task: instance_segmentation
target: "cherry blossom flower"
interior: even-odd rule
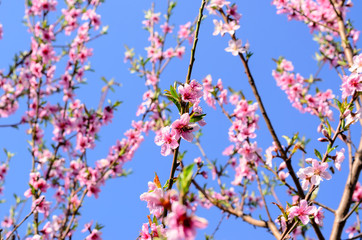
[[[213,19],[213,22],[215,26],[213,34],[215,36],[219,34],[221,34],[221,36],[223,36],[225,32],[223,30],[223,22],[220,20]]]
[[[172,211],[168,215],[165,221],[168,227],[167,232],[167,240],[191,240],[195,239],[196,233],[196,228],[203,228],[207,227],[208,223],[206,219],[198,217],[192,214],[188,215],[186,207],[178,202],[174,202],[172,205]]]
[[[194,136],[193,136],[192,132],[196,131],[200,128],[199,127],[196,123],[190,123],[190,117],[188,113],[184,113],[180,118],[180,119],[175,120],[171,125],[172,129],[176,131],[176,136],[175,138],[177,139],[181,137],[185,140],[189,142],[191,142],[192,141]]]
[[[241,158],[240,161],[239,165],[235,168],[235,172],[236,171],[234,180],[232,182],[233,185],[238,185],[243,182],[242,181],[244,177],[248,179],[249,180],[253,180],[254,178],[255,172],[248,166],[248,162],[244,159],[246,158]]]
[[[227,6],[227,14],[231,16],[237,21],[239,21],[240,17],[241,19],[241,14],[237,12],[237,7],[239,7],[235,4],[234,4],[230,6]]]
[[[289,213],[288,218],[290,219],[292,219],[297,216],[304,225],[308,224],[310,220],[309,217],[309,216],[314,214],[316,210],[316,207],[312,206],[308,206],[308,203],[305,199],[301,200],[299,206],[295,206],[291,207],[288,211]]]
[[[166,231],[161,223],[159,226],[154,223],[153,222],[151,226],[149,229],[149,225],[146,223],[145,222],[142,226],[142,229],[140,235],[140,239],[143,240],[150,240],[156,238],[161,238],[161,239],[165,238]],[[150,231],[151,229],[151,233]]]
[[[225,23],[223,26],[223,30],[221,30],[225,33],[229,33],[231,36],[234,35],[235,31],[239,29],[240,28],[240,24],[239,26],[236,21],[230,21],[229,23]],[[220,34],[223,35],[225,34]]]
[[[196,80],[193,80],[189,83],[191,84],[185,83],[184,85],[180,85],[178,88],[178,92],[181,94],[182,100],[186,102],[190,102],[194,104],[203,96],[203,90],[202,85],[197,82]]]
[[[317,209],[316,210],[313,215],[314,215],[314,220],[319,226],[323,226],[323,223],[324,215],[323,211],[321,207],[317,207],[319,208]]]
[[[353,72],[362,73],[362,54],[360,54],[358,55],[353,57],[353,64],[349,69],[349,71]]]
[[[325,162],[323,163],[315,159],[312,159],[312,165],[311,167],[301,168],[297,173],[298,177],[303,180],[302,181],[302,186],[303,190],[307,190],[310,183],[315,186],[319,185],[322,180],[324,179],[328,180],[332,178],[331,177],[330,173],[326,171],[328,167],[328,163]]]
[[[357,225],[357,223],[354,223],[356,224],[350,226],[346,229],[346,233],[348,233],[348,237],[351,238],[355,235],[354,234],[358,233],[358,229],[359,229]]]
[[[7,174],[8,166],[6,164],[2,164],[1,166],[0,164],[0,181],[3,181],[5,178],[6,172]]]
[[[93,229],[91,233],[84,239],[87,240],[102,240],[101,235],[102,233],[96,229]]]
[[[352,96],[357,92],[358,92],[362,91],[361,75],[360,75],[356,73],[353,73],[349,76],[344,76],[343,78],[343,82],[341,86],[342,94],[342,98],[346,98],[350,96]]]
[[[285,59],[283,59],[279,66],[282,70],[287,71],[293,71],[294,69],[294,67],[291,62]]]
[[[280,180],[284,182],[287,177],[289,176],[289,172],[285,173],[287,172],[281,171],[278,173],[278,175],[280,179]]]
[[[43,213],[46,218],[49,214],[50,208],[50,202],[46,201],[45,202],[45,197],[39,197],[39,198],[34,201],[33,201],[32,205],[32,209],[36,208],[35,212],[36,211],[40,213]]]
[[[13,219],[7,216],[5,216],[3,221],[1,222],[1,226],[5,228],[10,228],[14,223]]]
[[[335,166],[340,172],[341,168],[341,164],[344,160],[345,159],[344,152],[345,154],[345,149],[343,148],[339,151],[337,151],[335,160],[334,161]]]
[[[352,200],[356,202],[358,202],[362,200],[362,187],[360,183],[361,182],[357,182],[357,183],[354,190],[352,197]]]
[[[225,0],[211,0],[208,6],[209,7],[211,8],[214,7],[222,8],[223,6],[228,5],[231,3]]]
[[[140,200],[148,202],[147,203],[147,208],[149,208],[151,214],[155,215],[157,218],[161,216],[163,212],[163,206],[161,202],[161,199],[164,199],[165,195],[163,190],[162,189],[162,188],[157,187],[155,183],[153,182],[148,182],[148,188],[149,188],[148,192],[142,194],[141,193]]]
[[[240,52],[240,54],[245,53],[248,49],[248,45],[242,46],[242,42],[241,39],[239,39],[235,41],[234,40],[230,40],[228,44],[230,45],[226,48],[225,49],[226,52],[231,52],[233,56],[237,56]]]
[[[191,31],[191,22],[187,22],[186,24],[182,25],[181,24],[178,32],[178,38],[181,39],[185,39],[190,37]]]
[[[177,141],[178,137],[179,138],[178,134],[176,130],[171,128],[170,126],[165,126],[167,127],[163,127],[159,132],[158,130],[155,140],[156,145],[161,146],[161,154],[164,156],[171,154],[172,150],[172,149],[176,149],[179,145]]]
[[[160,26],[160,27],[164,33],[172,33],[173,29],[173,26],[170,26],[166,21],[165,23]]]

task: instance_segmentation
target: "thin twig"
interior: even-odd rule
[[[346,221],[353,213],[359,206],[361,204],[362,200],[359,201],[359,202],[355,204],[348,214],[344,217],[342,221]]]
[[[199,10],[199,14],[198,19],[196,25],[195,35],[193,44],[191,52],[190,62],[188,68],[188,70],[186,78],[186,83],[189,84],[190,82],[191,75],[193,66],[195,59],[195,53],[198,40],[199,30],[201,22],[203,16],[203,12],[206,2],[206,0],[202,0],[202,2],[201,6]]]
[[[16,225],[12,231],[10,233],[6,239],[7,240],[11,239],[10,238],[19,227],[33,214],[36,209],[42,202],[45,198],[46,197],[43,197],[38,204],[36,204],[34,208],[32,210],[20,223]]]
[[[208,200],[215,206],[223,211],[240,218],[244,221],[252,225],[259,227],[268,228],[274,236],[275,238],[279,239],[281,235],[278,229],[273,221],[266,221],[254,219],[252,216],[244,214],[241,209],[236,209],[230,206],[226,206],[224,205],[220,202],[208,195],[204,189],[194,180],[191,180],[192,184],[202,193],[204,197]]]
[[[264,203],[264,205],[269,221],[273,221],[270,214],[264,194],[263,194],[260,181],[257,171],[255,170],[256,179],[258,187],[258,189],[261,195],[263,203]]]
[[[313,203],[329,211],[334,214],[335,214],[335,210],[323,204],[316,201],[313,201]]]

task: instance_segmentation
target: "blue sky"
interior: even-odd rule
[[[271,73],[275,66],[272,58],[284,57],[293,62],[296,71],[306,77],[316,72],[318,68],[313,56],[318,47],[306,26],[300,22],[288,21],[286,16],[276,15],[275,7],[271,5],[271,1],[238,1],[239,11],[243,15],[237,36],[244,41],[249,40],[250,49],[254,54],[250,61],[250,67],[269,115],[278,135],[291,135],[297,132],[312,139],[307,149],[309,155],[313,156],[313,148],[318,147],[323,151],[324,147],[315,140],[319,136],[316,131],[318,124],[318,118],[306,114],[302,114],[291,106],[286,96],[276,85]],[[88,157],[94,161],[106,156],[110,146],[123,137],[123,133],[129,128],[132,120],[136,118],[135,113],[145,90],[144,81],[128,71],[128,65],[123,63],[124,43],[135,49],[136,54],[146,55],[144,48],[147,44],[148,33],[142,29],[143,11],[151,7],[151,2],[146,0],[136,1],[106,1],[99,9],[102,25],[109,25],[109,34],[98,39],[90,44],[94,49],[91,61],[94,72],[87,75],[88,84],[79,90],[79,97],[95,108],[98,103],[102,84],[101,77],[114,78],[123,85],[107,96],[111,99],[123,101],[112,124],[102,129],[97,147]],[[156,171],[162,182],[166,181],[171,165],[172,157],[164,157],[159,154],[160,148],[153,143],[154,135],[150,133],[132,161],[125,166],[134,172],[126,178],[111,180],[102,189],[101,195],[97,200],[93,198],[86,199],[82,212],[81,229],[84,223],[92,219],[105,226],[103,233],[104,239],[135,239],[143,223],[147,221],[148,210],[145,202],[139,201],[139,195],[147,190],[147,182],[152,180]],[[248,99],[254,99],[239,59],[224,51],[229,39],[212,36],[213,29],[212,16],[207,16],[201,26],[199,41],[192,78],[200,81],[208,74],[212,75],[214,82],[221,77],[226,86],[230,85],[237,90],[242,90]],[[5,148],[17,154],[11,163],[6,185],[5,197],[10,200],[0,206],[0,218],[7,213],[13,192],[21,196],[26,189],[31,160],[27,150],[25,127],[18,129],[1,129],[0,148]],[[29,48],[29,35],[21,22],[24,14],[23,1],[2,0],[0,6],[0,21],[4,29],[4,39],[0,41],[0,69],[7,68],[15,52]],[[225,160],[220,153],[229,145],[227,133],[229,122],[219,111],[215,111],[204,104],[204,110],[207,114],[202,142],[210,159]],[[264,229],[256,229],[238,219],[231,217],[222,223],[220,230],[215,235],[216,239],[237,239],[253,237],[257,239],[273,239]],[[182,60],[175,59],[161,77],[161,86],[165,88],[175,81],[185,81],[191,46],[187,45],[186,54]],[[335,208],[347,175],[339,173],[321,187],[319,200]],[[194,20],[198,12],[200,1],[190,0],[178,1],[171,21],[175,26]],[[321,89],[330,88],[339,95],[340,80],[337,75],[326,65],[319,74],[324,81],[317,86]],[[212,234],[221,216],[217,209],[199,212],[210,221],[209,227],[200,233],[198,239],[203,239],[203,233]],[[260,128],[257,132],[259,145],[264,150],[273,143],[264,123],[260,120]],[[361,2],[355,1],[355,6],[349,14],[357,29],[362,29]],[[182,141],[181,150],[188,150],[186,161],[190,162],[200,154],[195,146]],[[0,124],[17,122],[21,113],[6,119],[0,119]],[[167,1],[156,1],[156,11],[165,12]],[[324,230],[327,236],[331,226],[331,219],[327,218]],[[273,217],[277,218],[278,210],[272,208]],[[331,190],[335,197],[331,198]]]

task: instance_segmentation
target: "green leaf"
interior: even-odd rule
[[[180,99],[175,99],[169,91],[165,90],[167,92],[163,95],[165,96],[171,101],[175,104],[179,111],[180,113],[182,109],[181,107],[181,104],[179,100]]]
[[[100,230],[105,227],[103,226],[105,225],[100,224],[96,222],[95,229]]]
[[[192,123],[197,122],[203,119],[206,114],[202,114],[200,115],[192,115],[191,119],[190,117],[190,122]]]
[[[179,178],[178,181],[178,187],[182,195],[186,194],[188,192],[190,183],[192,178],[193,173],[194,163],[190,165],[189,165],[184,168],[182,173],[181,173]]]
[[[171,86],[170,87],[170,92],[173,97],[178,100],[180,99],[180,98],[175,89],[175,87]]]
[[[169,184],[169,178],[164,185],[163,188],[164,190],[168,188]]]
[[[118,99],[113,105],[114,108],[120,106],[122,103],[122,101],[118,101]]]
[[[289,146],[291,142],[291,140],[288,136],[284,135],[282,136],[287,142]]]
[[[333,147],[332,147],[328,144],[327,150],[327,154],[328,154],[338,147],[338,145],[337,145]]]
[[[314,152],[317,157],[321,160],[322,160],[322,157],[320,153],[317,149],[314,149]]]

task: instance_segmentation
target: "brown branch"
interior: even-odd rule
[[[290,228],[287,227],[282,234],[281,238],[279,239],[282,240],[286,239],[286,238],[297,226],[299,223],[299,219],[298,221],[294,221],[294,219],[291,224],[292,224]]]
[[[85,197],[88,191],[87,188],[83,193],[81,198],[79,204],[73,213],[70,221],[63,233],[60,237],[59,239],[61,240],[65,239],[67,235],[70,230],[71,227],[80,208],[81,207]],[[63,227],[64,229],[64,226]]]
[[[210,201],[213,205],[222,210],[230,214],[240,218],[244,221],[252,225],[269,229],[274,236],[275,238],[279,239],[281,235],[278,229],[273,221],[266,221],[254,219],[252,216],[244,214],[241,210],[236,209],[229,206],[229,207],[222,204],[208,195],[203,188],[201,188],[195,180],[192,180],[192,182],[197,189],[201,192],[206,199]]]
[[[348,240],[359,239],[362,237],[362,233],[359,234],[351,238],[348,238]]]
[[[341,40],[341,44],[344,50],[344,53],[349,66],[352,66],[353,64],[353,53],[352,48],[347,37],[346,32],[344,21],[341,11],[336,7],[339,7],[335,1],[334,0],[330,0],[330,4],[331,4],[337,16],[338,30]]]
[[[334,214],[335,214],[335,210],[323,204],[316,201],[313,201],[311,202],[329,211]]]
[[[351,201],[354,189],[358,181],[359,175],[362,169],[362,138],[360,144],[358,150],[355,155],[355,159],[352,165],[352,168],[346,182],[343,194],[339,205],[336,211],[335,218],[332,230],[330,237],[331,240],[340,240],[342,232],[346,222],[346,217],[349,211],[352,201]]]
[[[361,204],[362,200],[359,201],[359,202],[355,204],[348,214],[343,218],[343,221],[346,221],[353,213],[359,206]]]
[[[264,203],[265,208],[269,221],[271,222],[273,221],[270,214],[264,194],[263,194],[260,181],[257,171],[255,170],[256,179],[258,187],[258,189],[261,195],[263,203]]]
[[[256,86],[254,79],[252,75],[247,61],[242,53],[238,53],[241,60],[245,70],[245,73],[247,76],[249,84],[255,97],[263,117],[269,131],[281,154],[282,159],[286,162],[287,168],[296,186],[298,191],[298,195],[302,198],[306,197],[305,196],[303,190],[301,186],[294,170],[291,163],[291,159],[287,157],[287,154],[283,148],[283,147],[280,141],[268,116],[265,108],[259,93]],[[228,23],[228,19],[224,12],[221,9],[220,12],[225,22]],[[235,34],[231,36],[234,41],[238,40],[237,39],[235,35]]]

